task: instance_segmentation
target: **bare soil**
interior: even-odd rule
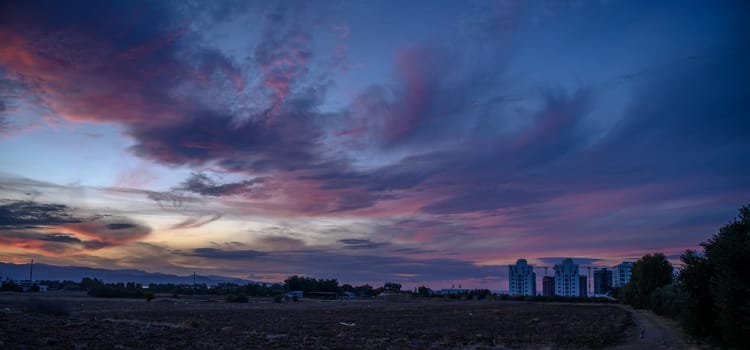
[[[628,306],[619,305],[622,308],[630,312],[633,316],[633,321],[634,325],[626,337],[626,341],[615,348],[619,350],[655,349],[674,350],[700,350],[713,349],[714,347],[707,343],[689,338],[679,327],[676,321],[659,316],[648,310],[638,309],[634,309]]]
[[[253,299],[247,304],[224,303],[221,299],[180,299],[158,298],[152,301],[120,299],[99,299],[78,295],[63,295],[52,293],[24,294],[0,293],[0,349],[304,349],[592,349],[617,347],[626,344],[633,329],[632,312],[616,306],[551,303],[536,303],[489,301],[455,301],[433,300],[401,302],[367,301],[308,301],[276,303],[269,299]]]

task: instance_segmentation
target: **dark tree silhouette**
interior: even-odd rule
[[[630,282],[623,288],[623,298],[625,302],[632,305],[637,308],[650,308],[650,296],[656,289],[667,285],[671,283],[673,278],[673,268],[662,252],[646,255],[634,263]]]
[[[683,320],[687,330],[691,335],[702,336],[711,335],[728,347],[750,349],[750,284],[750,206],[743,206],[739,211],[739,216],[732,222],[720,228],[719,232],[702,244],[704,254],[688,250],[682,256],[683,268],[679,278],[680,285],[687,297],[686,310]]]

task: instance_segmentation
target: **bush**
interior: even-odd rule
[[[249,300],[248,296],[243,293],[240,293],[236,294],[228,295],[226,299],[227,302],[238,303],[245,303],[249,302]]]
[[[0,291],[5,291],[22,292],[23,290],[20,285],[16,284],[14,281],[10,280],[4,280],[0,285]]]
[[[684,304],[684,296],[682,292],[676,284],[671,284],[656,289],[650,294],[649,301],[651,308],[655,313],[663,316],[676,317],[682,314],[682,308]]]
[[[280,295],[278,295],[273,298],[273,301],[277,303],[281,303],[282,301],[282,296]]]
[[[150,291],[148,291],[144,293],[145,298],[147,302],[151,302],[154,298],[154,293]]]
[[[293,295],[292,297],[292,301],[296,302],[298,301],[298,297],[297,295]]]

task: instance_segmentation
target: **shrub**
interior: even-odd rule
[[[227,296],[226,300],[227,302],[238,303],[245,303],[249,302],[249,300],[248,296],[243,293],[239,293],[237,294],[232,294]]]
[[[649,302],[653,311],[657,314],[665,316],[674,317],[679,316],[681,313],[682,307],[684,303],[684,297],[676,284],[671,284],[655,289],[650,295],[650,300]]]
[[[16,284],[14,281],[10,280],[4,280],[0,285],[0,291],[5,291],[22,292],[23,290],[20,285]]]
[[[277,303],[281,303],[282,301],[282,296],[280,295],[278,295],[273,298],[273,301]]]
[[[144,293],[145,298],[147,302],[151,302],[154,298],[154,293],[150,291],[148,291]]]
[[[293,295],[292,297],[292,301],[296,302],[298,301],[298,297],[297,295]]]

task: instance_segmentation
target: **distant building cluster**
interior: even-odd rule
[[[554,265],[554,276],[544,276],[542,280],[542,296],[585,297],[589,297],[589,280],[587,276],[580,273],[579,265],[574,263],[571,258],[564,258],[561,263]],[[614,288],[623,286],[629,282],[632,270],[632,262],[624,262],[611,268],[595,268],[593,279],[593,296],[605,296]],[[518,259],[515,265],[509,265],[509,294],[516,296],[537,296],[535,267],[525,259]]]

